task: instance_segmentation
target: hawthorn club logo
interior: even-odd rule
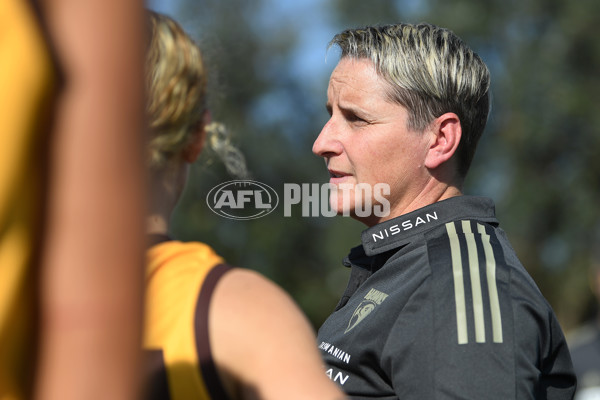
[[[370,314],[374,311],[376,307],[382,303],[388,296],[388,294],[382,292],[372,287],[369,292],[365,295],[363,300],[358,306],[351,317],[347,327],[344,333],[345,334],[353,329]]]

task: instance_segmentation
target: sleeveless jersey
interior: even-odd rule
[[[145,399],[168,399],[175,400],[188,399],[211,400],[228,398],[221,385],[212,360],[208,335],[208,310],[212,292],[219,279],[230,267],[224,264],[222,259],[206,244],[195,242],[180,242],[171,240],[154,245],[148,250],[147,257],[148,263],[146,273],[146,316],[144,326],[144,347],[146,359],[147,384],[145,390]]]

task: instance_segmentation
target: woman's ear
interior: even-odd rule
[[[199,125],[195,132],[192,133],[192,139],[190,143],[184,148],[183,153],[183,157],[186,162],[191,164],[195,162],[203,150],[206,138],[206,126],[210,123],[211,119],[211,115],[208,110],[204,112],[202,121]]]
[[[430,169],[435,169],[449,160],[455,153],[461,140],[462,130],[459,117],[454,113],[445,113],[439,117],[431,124],[430,128],[434,137],[426,156],[425,161],[425,166]]]

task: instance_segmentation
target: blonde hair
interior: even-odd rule
[[[207,73],[200,48],[181,27],[177,22],[165,15],[148,10],[150,29],[150,43],[146,58],[147,114],[151,135],[148,147],[148,162],[151,169],[158,170],[166,168],[171,160],[181,154],[182,150],[194,139],[193,135],[201,129],[207,107]],[[239,177],[246,175],[246,165],[242,153],[231,144],[230,135],[223,124],[213,122],[205,127],[208,145],[224,162],[228,172]]]
[[[238,179],[250,179],[249,171],[248,171],[244,155],[242,153],[237,147],[232,144],[230,135],[224,124],[217,122],[212,122],[206,127],[207,135],[207,140],[209,147],[219,158],[224,164],[228,173]]]
[[[459,172],[464,176],[468,170],[474,154],[476,146],[486,124],[490,105],[489,95],[490,79],[488,68],[478,55],[450,30],[425,23],[415,25],[402,23],[393,25],[377,26],[346,30],[336,35],[329,44],[339,46],[343,57],[370,59],[376,67],[378,72],[390,85],[389,98],[409,109],[409,128],[422,131],[437,117],[447,112],[453,112],[458,115],[463,130],[463,134],[458,150]]]

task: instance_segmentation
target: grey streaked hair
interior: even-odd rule
[[[330,47],[336,45],[341,49],[341,57],[358,58],[366,58],[372,61],[380,75],[390,85],[389,98],[410,110],[408,128],[422,131],[437,117],[447,112],[456,113],[460,120],[463,134],[458,149],[458,168],[461,176],[465,176],[471,163],[477,143],[484,129],[490,109],[490,75],[487,67],[478,55],[450,30],[425,23],[415,24],[400,23],[391,25],[375,26],[346,30],[336,35],[330,43]]]

